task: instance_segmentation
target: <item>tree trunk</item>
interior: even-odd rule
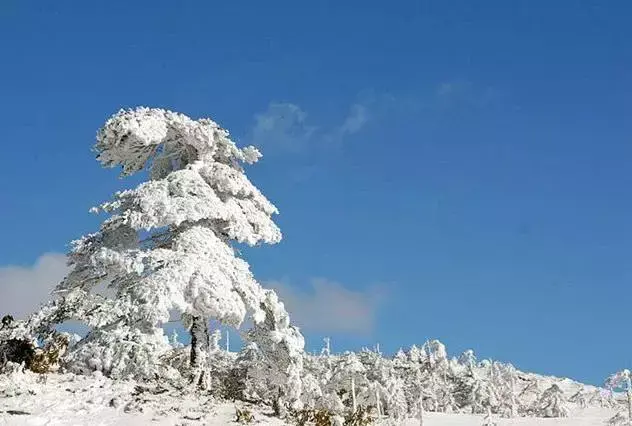
[[[628,426],[632,426],[632,389],[628,388],[627,393],[628,416]]]
[[[276,398],[275,396],[273,400],[272,405],[273,411],[276,416],[280,418],[286,417],[287,411],[284,398],[284,394],[281,388],[278,386]]]
[[[515,391],[515,380],[514,375],[512,370],[511,372],[511,406],[510,411],[511,409],[510,416],[513,418],[517,416],[516,402]]]
[[[494,426],[494,424],[492,421],[492,414],[491,409],[488,405],[486,415],[484,419],[484,426]]]
[[[191,340],[190,364],[194,373],[193,379],[196,384],[202,387],[206,387],[206,377],[207,363],[210,345],[210,339],[208,325],[208,321],[203,316],[193,316],[190,330]]]
[[[625,370],[625,386],[627,399],[628,417],[628,426],[632,426],[632,380],[629,371]]]
[[[357,405],[355,387],[355,381],[353,377],[351,379],[351,387],[352,399],[353,413],[355,414],[357,410]]]
[[[195,368],[203,365],[208,353],[210,345],[210,341],[208,323],[202,316],[194,316],[192,319],[192,324],[190,329],[191,339],[191,351],[190,360],[191,366]]]

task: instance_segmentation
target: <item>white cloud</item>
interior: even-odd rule
[[[361,131],[366,126],[369,121],[370,115],[370,108],[374,106],[368,102],[362,103],[356,103],[351,106],[347,115],[342,124],[330,130],[327,134],[323,135],[323,142],[328,143],[329,146],[338,147],[343,143],[346,137],[353,135]]]
[[[259,147],[265,150],[268,148],[277,148],[286,151],[295,152],[300,151],[305,148],[315,134],[317,127],[311,126],[307,123],[307,114],[297,105],[290,103],[278,103],[274,102],[269,104],[268,108],[263,112],[255,115],[255,124],[250,138],[250,142]]]
[[[344,134],[352,134],[356,133],[362,129],[368,121],[369,118],[367,105],[357,103],[351,106],[349,114],[343,123],[340,127],[340,132]]]
[[[330,333],[346,333],[367,334],[373,330],[380,304],[384,297],[383,287],[374,286],[361,290],[352,290],[336,282],[325,279],[312,279],[309,289],[299,289],[282,281],[267,282],[267,286],[275,289],[291,315],[292,321],[307,331]],[[50,299],[52,291],[68,272],[65,255],[58,253],[45,253],[31,266],[15,266],[11,265],[0,267],[0,315],[10,314],[17,318],[24,318],[38,309],[40,305]]]
[[[329,146],[335,147],[342,143],[345,137],[355,134],[362,130],[368,122],[370,117],[370,107],[373,102],[372,98],[364,102],[359,102],[352,104],[347,115],[341,120],[341,124],[328,128],[310,123],[308,119],[308,114],[298,105],[287,102],[271,102],[266,110],[255,115],[255,124],[248,137],[249,142],[262,149],[265,155],[271,151],[281,151],[291,153],[298,153],[314,148],[325,148]]]
[[[299,289],[284,282],[279,281],[267,282],[267,286],[275,289],[284,303],[293,323],[308,331],[330,333],[350,333],[367,334],[373,330],[380,303],[384,299],[383,289],[378,286],[373,286],[363,291],[351,290],[336,282],[325,279],[313,279],[309,290]]]
[[[438,108],[445,111],[457,109],[481,109],[501,105],[505,97],[503,92],[494,87],[481,86],[465,79],[454,79],[444,81],[434,86],[433,91],[422,96],[406,95],[377,94],[372,91],[360,92],[355,102],[350,105],[346,113],[342,115],[330,125],[315,122],[302,106],[289,102],[271,102],[265,110],[255,115],[255,124],[246,137],[249,143],[261,148],[264,155],[274,153],[285,153],[296,154],[323,150],[328,154],[333,150],[340,148],[348,138],[361,132],[371,123],[379,120],[384,122],[390,117],[408,116],[417,121],[419,112]]]
[[[39,257],[33,266],[6,266],[0,267],[0,315],[10,314],[17,318],[22,318],[37,310],[40,304],[48,300],[51,292],[67,273],[66,256],[58,253],[46,253]]]

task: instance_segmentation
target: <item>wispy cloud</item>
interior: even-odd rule
[[[362,131],[370,121],[371,114],[376,112],[370,109],[375,106],[367,101],[360,103],[355,103],[351,105],[347,114],[341,124],[332,128],[323,135],[322,139],[325,146],[336,149],[341,147],[346,138]]]
[[[350,106],[346,115],[339,120],[339,124],[331,126],[325,126],[313,123],[306,112],[301,106],[288,102],[271,102],[265,111],[255,114],[255,123],[247,138],[248,142],[263,149],[264,153],[304,153],[317,149],[337,148],[348,137],[358,133],[368,124],[372,114],[372,103],[369,98],[355,103]]]
[[[340,127],[339,132],[343,134],[352,134],[356,133],[362,129],[369,120],[369,115],[368,106],[364,104],[357,103],[352,105],[350,109],[349,114],[344,121]]]
[[[345,287],[339,283],[322,278],[312,280],[308,289],[300,289],[283,281],[276,281],[265,283],[269,287],[274,288],[285,305],[293,322],[307,331],[327,333],[343,333],[368,334],[373,330],[381,302],[385,296],[383,287],[377,286],[371,286],[364,290],[353,290]]]
[[[246,137],[247,141],[263,149],[264,154],[279,153],[291,154],[310,153],[316,150],[329,150],[339,148],[349,138],[365,130],[368,125],[375,121],[395,116],[399,117],[404,116],[419,121],[419,114],[427,114],[436,109],[449,110],[464,108],[486,108],[502,103],[505,94],[500,90],[490,86],[482,86],[465,79],[452,79],[435,84],[433,91],[416,95],[403,95],[377,94],[371,91],[364,92],[347,108],[347,112],[331,125],[323,125],[312,118],[303,107],[291,102],[271,102],[265,110],[255,114],[253,126]]]
[[[265,150],[270,149],[276,149],[289,152],[299,152],[306,148],[316,134],[318,127],[309,124],[307,120],[307,113],[296,104],[284,102],[271,102],[266,110],[255,115],[255,124],[252,130],[250,138],[250,142]]]
[[[36,311],[40,304],[48,300],[51,292],[67,273],[66,256],[58,253],[46,253],[39,257],[32,266],[6,266],[0,267],[0,315],[10,314],[17,318],[23,318]]]

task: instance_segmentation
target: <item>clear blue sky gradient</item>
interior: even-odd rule
[[[301,153],[271,152],[250,175],[283,213],[277,218],[286,238],[282,244],[245,252],[260,280],[288,278],[295,286],[307,286],[311,277],[326,277],[357,291],[380,282],[388,291],[371,336],[336,336],[336,345],[355,349],[379,341],[386,352],[437,336],[453,354],[471,347],[481,356],[514,362],[520,368],[598,383],[617,368],[632,367],[629,305],[632,294],[632,52],[632,4],[628,1],[323,1],[110,1],[102,2],[3,0],[0,4],[0,113],[3,165],[0,169],[0,264],[30,264],[43,252],[66,250],[68,241],[96,229],[100,220],[86,211],[118,189],[132,184],[99,167],[90,151],[97,128],[118,108],[142,105],[167,107],[195,116],[212,116],[245,143],[256,116],[274,101],[298,104],[314,124],[331,129],[343,121],[352,104],[371,98],[369,121],[360,131],[347,136],[335,150],[316,138],[311,143],[323,145]],[[320,345],[320,335],[308,335],[312,346]]]

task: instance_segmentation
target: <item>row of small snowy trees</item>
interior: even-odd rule
[[[391,357],[383,356],[380,352],[366,349],[357,353],[332,354],[326,349],[319,355],[305,354],[303,366],[301,404],[305,407],[343,415],[366,409],[375,416],[383,416],[398,420],[422,416],[424,412],[436,412],[478,414],[492,413],[500,417],[566,417],[571,407],[582,408],[589,406],[615,408],[619,406],[614,393],[606,390],[571,384],[562,385],[550,379],[522,373],[509,364],[488,360],[478,361],[472,351],[467,351],[459,358],[448,358],[445,348],[439,341],[433,340],[419,347],[414,346]],[[239,353],[229,353],[216,346],[210,355],[214,380],[212,389],[220,395],[229,395],[234,399],[273,404],[275,395],[267,380],[267,370],[260,352],[252,345],[246,345]]]
[[[304,396],[304,404],[322,406],[332,410],[340,410],[345,406],[360,405],[373,407],[377,411],[394,418],[418,417],[424,411],[447,412],[460,412],[480,414],[490,412],[505,417],[526,416],[563,417],[568,415],[569,399],[578,398],[582,395],[592,404],[610,406],[615,404],[613,397],[598,391],[588,394],[583,388],[570,398],[554,382],[543,389],[543,382],[519,372],[511,365],[487,360],[478,363],[472,351],[467,351],[458,359],[448,359],[445,348],[439,341],[433,340],[420,347],[414,346],[407,351],[400,350],[393,358],[384,357],[377,351],[365,350],[357,354],[351,352],[336,356],[319,355],[307,357],[305,363],[306,376],[313,385],[304,387],[317,390]]]

